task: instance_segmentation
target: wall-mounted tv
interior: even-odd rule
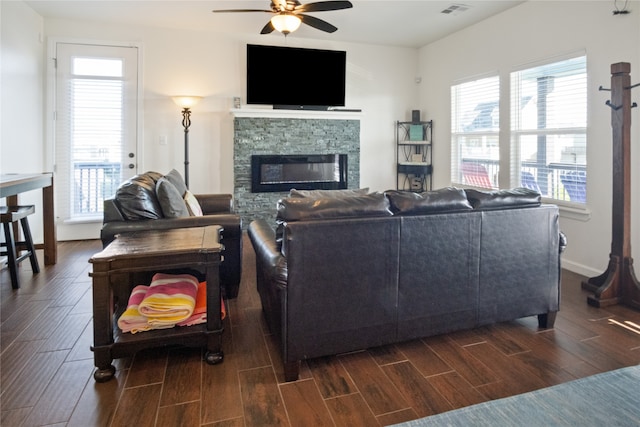
[[[247,103],[273,105],[273,108],[322,110],[331,107],[341,107],[345,105],[346,51],[341,51],[299,48],[259,45],[247,44]]]

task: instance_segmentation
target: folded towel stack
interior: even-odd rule
[[[199,283],[195,277],[187,274],[177,275],[159,273],[154,275],[150,286],[140,285],[133,288],[127,307],[118,320],[118,326],[124,332],[135,333],[150,330],[171,328],[175,326],[190,326],[206,322],[206,282]],[[225,319],[226,311],[224,303],[221,298],[221,318]]]

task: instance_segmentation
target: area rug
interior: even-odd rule
[[[599,374],[531,392],[479,404],[396,425],[396,427],[461,426],[579,426],[640,426],[640,365]]]

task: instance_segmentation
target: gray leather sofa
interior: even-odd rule
[[[448,188],[421,194],[390,191],[386,193],[345,198],[285,198],[278,203],[278,229],[263,220],[252,221],[248,233],[256,253],[257,285],[266,319],[271,331],[280,341],[286,380],[297,380],[300,360],[347,352],[529,316],[537,315],[540,327],[552,327],[559,307],[560,273],[560,253],[566,244],[558,225],[558,208],[553,205],[541,205],[539,194],[527,189],[486,193]]]
[[[162,207],[156,191],[158,181],[164,176],[156,172],[146,172],[122,183],[117,190],[115,197],[104,201],[104,216],[101,237],[103,247],[107,245],[120,233],[144,230],[155,230],[219,225],[223,227],[221,242],[224,246],[223,261],[220,265],[220,283],[224,298],[234,298],[238,295],[241,278],[242,254],[242,225],[240,216],[233,213],[233,197],[229,194],[217,194],[195,195],[203,214],[202,216],[176,216],[177,214],[167,217],[167,208],[163,202]],[[176,174],[172,171],[168,176]]]

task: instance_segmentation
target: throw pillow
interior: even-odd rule
[[[203,212],[199,203],[195,196],[187,189],[184,196],[184,200],[187,206],[187,208],[191,216],[203,216]]]
[[[164,177],[174,185],[180,194],[182,198],[187,190],[186,185],[182,176],[177,170],[173,169]]]
[[[156,188],[156,194],[162,210],[164,217],[171,218],[188,217],[190,214],[186,204],[178,190],[166,177],[162,177],[157,181]]]
[[[118,206],[122,213],[123,217],[127,220],[154,219],[158,219],[163,217],[162,209],[158,201],[156,193],[156,182],[163,176],[159,173],[150,171],[136,176],[127,180],[120,185],[116,192],[115,199]]]

